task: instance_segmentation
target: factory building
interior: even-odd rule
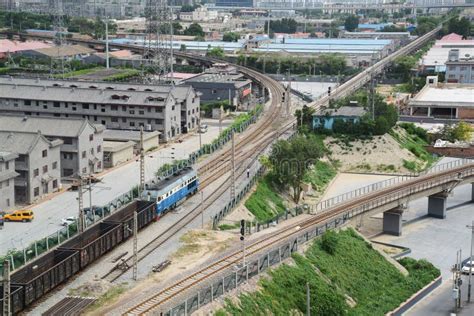
[[[163,86],[75,81],[42,80],[10,78],[2,77],[0,81],[0,113],[15,113],[23,115],[43,116],[69,118],[86,118],[93,124],[100,124],[110,129],[138,130],[142,127],[147,131],[159,131],[161,140],[166,142],[184,132],[196,129],[199,116],[199,98],[192,87],[186,86]]]

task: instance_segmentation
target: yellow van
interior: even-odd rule
[[[10,214],[5,214],[4,216],[4,220],[7,221],[26,222],[28,221],[29,222],[33,220],[34,219],[34,215],[33,211],[29,210],[18,210],[20,211],[16,211]]]

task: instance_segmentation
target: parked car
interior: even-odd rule
[[[8,214],[7,213],[4,217],[4,220],[8,222],[8,221],[25,222],[30,222],[34,219],[34,215],[33,211],[29,210],[21,210]]]
[[[463,266],[462,265],[461,272],[464,274],[468,274],[470,273],[470,269],[472,269],[472,274],[474,274],[474,261],[466,261]]]
[[[83,187],[87,186],[90,180],[91,183],[96,183],[101,182],[101,179],[98,178],[93,175],[89,175],[83,179]],[[78,190],[79,184],[79,180],[74,180],[69,189],[69,190],[74,191]]]
[[[61,224],[64,226],[68,226],[75,223],[76,222],[76,218],[74,217],[69,217],[65,218],[61,220]]]

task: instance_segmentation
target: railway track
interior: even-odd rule
[[[355,210],[362,212],[366,211],[365,206],[388,198],[397,199],[410,195],[420,190],[424,190],[434,180],[441,179],[447,183],[458,180],[460,174],[466,176],[474,177],[474,162],[469,164],[446,171],[425,175],[391,187],[385,188],[331,207],[317,214],[313,218],[299,221],[261,239],[253,242],[246,246],[246,255],[250,257],[275,246],[291,237],[301,234],[315,225],[325,222],[335,217],[349,212]],[[214,262],[194,273],[169,286],[142,302],[127,310],[123,315],[141,315],[153,312],[158,311],[174,298],[208,280],[236,264],[242,260],[242,250],[237,250],[227,256]]]

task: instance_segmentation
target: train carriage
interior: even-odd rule
[[[193,168],[189,167],[180,171],[165,179],[160,180],[156,182],[149,183],[145,185],[145,189],[142,196],[143,199],[156,202],[156,210],[158,215],[164,214],[169,210],[174,208],[188,197],[196,193],[199,187],[199,180],[196,172]]]

